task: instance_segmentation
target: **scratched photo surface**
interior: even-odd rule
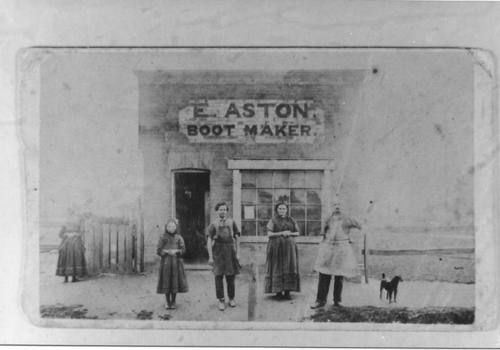
[[[242,327],[289,324],[299,328],[362,324],[409,325],[474,326],[476,305],[475,222],[475,53],[465,50],[369,50],[273,49],[85,50],[39,49],[31,57],[38,69],[39,188],[37,284],[39,321],[41,325],[64,327],[66,319],[80,319],[82,327],[95,327],[95,321],[132,321],[133,327],[174,327],[178,324],[209,327],[226,322]],[[216,204],[226,202],[224,216]],[[174,226],[172,233],[166,229],[167,222]]]

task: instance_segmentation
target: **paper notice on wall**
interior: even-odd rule
[[[244,206],[244,219],[255,219],[255,215],[254,206]]]

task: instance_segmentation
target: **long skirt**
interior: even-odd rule
[[[264,293],[276,293],[284,291],[293,291],[300,292],[300,280],[298,254],[297,246],[293,237],[287,237],[279,236],[269,240],[267,247],[266,269],[267,271],[264,284]]]
[[[77,276],[81,277],[87,275],[88,273],[85,256],[85,248],[80,238],[75,237],[71,238],[68,238],[66,242],[59,248],[59,254],[56,273],[57,276]]]
[[[329,242],[327,241],[320,244],[317,259],[315,263],[314,271],[324,274],[331,275],[337,275],[350,278],[359,276],[358,263],[351,244],[347,241],[339,241]]]
[[[183,293],[188,292],[188,285],[183,262],[182,258],[175,256],[167,255],[161,259],[159,271],[158,276],[157,293],[160,294],[179,293]]]

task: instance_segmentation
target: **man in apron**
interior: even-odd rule
[[[219,301],[218,309],[222,311],[225,309],[225,304],[223,280],[224,276],[226,277],[227,291],[229,299],[229,304],[232,308],[236,306],[235,297],[235,275],[240,273],[239,266],[239,238],[241,234],[235,222],[227,217],[228,207],[224,201],[215,205],[215,210],[218,214],[219,218],[210,225],[207,231],[207,248],[209,255],[209,263],[213,268],[213,273],[215,277],[216,296]]]
[[[358,263],[351,244],[352,242],[350,231],[353,227],[361,231],[361,225],[356,221],[343,213],[341,201],[337,197],[333,205],[333,213],[326,223],[323,235],[323,240],[320,244],[317,258],[315,264],[314,271],[319,273],[318,289],[316,303],[310,307],[316,309],[322,307],[326,304],[332,274],[334,277],[334,286],[333,295],[334,305],[340,307],[342,298],[343,277],[355,277],[359,275],[358,268]]]

